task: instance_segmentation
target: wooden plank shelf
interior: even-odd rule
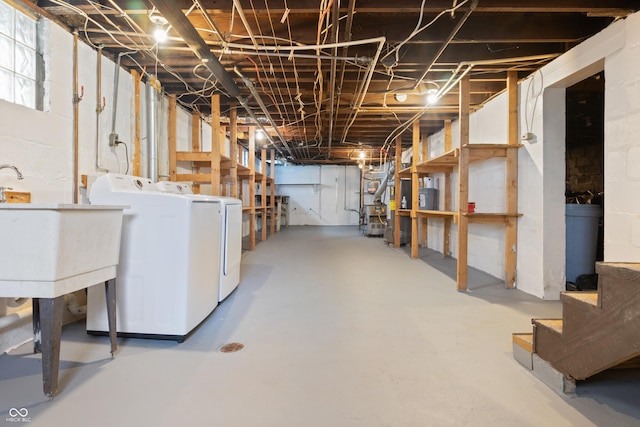
[[[467,213],[465,212],[461,214],[468,218],[469,222],[478,223],[506,223],[509,218],[517,218],[523,215],[518,213],[513,214],[501,213],[487,213],[481,212]]]
[[[451,211],[429,210],[417,210],[415,214],[419,217],[427,218],[431,217],[436,218],[452,218],[456,219],[458,212]]]
[[[275,202],[275,149],[270,149],[271,161],[270,174],[267,168],[267,148],[262,146],[261,167],[256,168],[255,126],[249,126],[249,157],[248,164],[244,165],[238,162],[239,154],[237,116],[236,106],[232,106],[229,112],[229,152],[224,155],[226,132],[221,125],[219,95],[212,95],[212,136],[210,152],[201,151],[200,134],[201,118],[198,112],[192,112],[191,151],[177,151],[177,106],[175,97],[170,97],[168,118],[169,160],[169,179],[173,181],[188,182],[192,183],[194,193],[199,194],[201,184],[211,184],[211,194],[242,199],[243,182],[248,183],[249,191],[248,204],[242,207],[242,212],[249,217],[250,231],[249,249],[255,249],[256,217],[262,218],[262,241],[267,240],[267,215],[274,217]],[[178,162],[189,162],[193,173],[178,173]],[[255,194],[258,187],[265,196],[257,207]],[[270,220],[271,234],[275,233],[275,222]],[[210,173],[200,173],[203,168],[210,169]]]
[[[523,144],[515,144],[511,145],[507,144],[469,144],[464,147],[469,149],[469,160],[470,162],[494,158],[506,157],[509,150],[523,147]]]
[[[522,214],[517,213],[518,151],[523,145],[519,143],[518,130],[518,101],[517,72],[512,70],[507,74],[508,114],[507,142],[499,144],[470,143],[470,81],[468,75],[459,81],[459,148],[452,147],[451,120],[445,120],[444,133],[444,153],[434,158],[428,158],[429,148],[423,134],[422,151],[420,147],[420,126],[414,123],[412,151],[413,155],[413,165],[399,171],[398,176],[412,179],[411,242],[411,257],[418,258],[418,245],[427,246],[428,219],[439,219],[444,221],[442,254],[450,255],[451,225],[457,223],[457,266],[456,277],[458,290],[467,290],[468,262],[468,231],[469,223],[502,225],[505,230],[505,247],[504,258],[505,284],[507,288],[515,287],[516,267],[516,251],[512,249],[517,245],[517,220]],[[457,171],[457,198],[458,206],[465,208],[469,201],[470,163],[500,157],[505,161],[505,211],[510,213],[459,212],[452,210],[451,173]],[[420,178],[437,173],[442,174],[440,190],[444,195],[442,210],[419,210]],[[396,170],[399,170],[399,162],[401,157],[401,142],[396,141]],[[398,216],[407,215],[401,209]],[[425,160],[420,162],[420,152]],[[395,228],[400,227],[397,221]],[[399,203],[398,196],[395,203]]]

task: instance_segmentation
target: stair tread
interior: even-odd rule
[[[524,349],[533,354],[533,333],[512,333],[512,341]]]
[[[563,328],[563,320],[561,319],[534,319],[535,324],[544,326],[555,331],[556,332],[560,334],[562,334]]]
[[[598,291],[592,292],[564,292],[562,297],[580,301],[594,306],[598,306]]]

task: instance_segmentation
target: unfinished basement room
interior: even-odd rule
[[[433,426],[640,426],[640,3],[636,0],[395,0],[0,0],[0,424],[37,426],[414,427]]]

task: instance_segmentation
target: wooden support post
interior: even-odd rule
[[[239,196],[238,188],[237,165],[238,154],[237,141],[237,110],[236,105],[232,105],[230,111],[229,117],[230,121],[229,125],[230,135],[230,151],[229,156],[231,164],[230,169],[230,180],[231,184],[230,193],[230,197],[238,198]]]
[[[426,217],[421,219],[420,226],[420,246],[427,247],[428,233],[427,235],[428,227],[428,220]],[[425,132],[425,134],[421,135],[421,163],[427,161],[429,157],[429,143],[428,136]]]
[[[394,206],[391,207],[395,210],[394,219],[394,247],[400,247],[400,221],[399,208],[401,207],[400,186],[400,179],[398,175],[399,172],[402,168],[402,135],[397,135],[396,140],[395,172],[394,185]],[[363,194],[362,188],[360,193]]]
[[[140,83],[141,75],[135,70],[131,70],[131,73],[134,86],[134,137],[133,160],[133,167],[132,172],[134,176],[140,176],[141,173],[140,168],[140,144],[141,140],[140,135],[141,131],[140,96]],[[99,104],[103,100],[98,100]]]
[[[411,257],[415,259],[419,257],[419,236],[417,212],[419,207],[419,178],[417,170],[417,165],[419,161],[420,143],[420,122],[419,119],[413,122],[412,137],[412,157],[411,174],[412,194],[411,217]]]
[[[441,187],[444,194],[444,211],[452,211],[451,200],[451,173],[446,173]],[[451,224],[451,218],[445,218],[444,222],[443,239],[443,256],[446,257],[450,255]],[[452,147],[452,141],[451,120],[445,120],[444,127],[444,151],[449,152]]]
[[[262,219],[261,236],[263,242],[267,239],[267,164],[266,160],[267,156],[267,151],[264,145],[261,149],[261,171],[262,175],[261,186],[261,208],[260,210]]]
[[[467,255],[468,245],[468,217],[465,215],[468,209],[468,195],[469,137],[470,91],[470,82],[468,74],[460,81],[459,98],[460,145],[460,152],[458,168],[459,177],[458,188],[458,249],[457,272],[457,290],[467,290],[467,265],[468,259]]]
[[[270,157],[271,161],[270,170],[271,185],[270,186],[270,197],[271,215],[270,232],[272,236],[275,232],[275,224],[276,216],[275,207],[276,209],[275,202],[275,149],[272,148],[270,151]]]
[[[510,70],[507,74],[508,108],[508,145],[513,147],[507,150],[506,163],[506,214],[516,214],[518,206],[518,149],[514,148],[519,144],[518,131],[518,73],[514,70]],[[507,288],[512,288],[515,286],[516,274],[517,250],[517,219],[513,216],[508,216],[506,220],[505,243],[505,284]]]
[[[169,95],[168,100],[168,146],[169,168],[169,181],[176,181],[177,169],[177,159],[176,155],[177,147],[177,107],[175,95]],[[156,90],[150,87],[146,90]]]
[[[200,124],[200,115],[197,110],[193,110],[191,115],[192,121],[191,132],[192,152],[201,152],[200,135]],[[200,194],[200,183],[193,182],[192,189],[195,194]],[[198,174],[200,173],[200,166],[194,166],[193,173]]]
[[[224,140],[220,141],[221,134],[220,121],[220,96],[216,94],[211,97],[211,117],[212,139],[211,143],[212,147],[211,158],[211,194],[216,196],[221,195],[221,170],[220,166],[221,154],[221,145]]]
[[[250,249],[254,251],[256,244],[255,238],[256,230],[256,220],[255,197],[255,127],[251,126],[249,129],[249,165],[250,172],[248,182],[249,180],[249,203],[250,209],[249,213],[250,217]]]

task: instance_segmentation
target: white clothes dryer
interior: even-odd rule
[[[197,198],[209,198],[221,202],[220,255],[219,288],[219,302],[222,302],[240,284],[240,271],[242,247],[242,200],[235,198],[222,196],[200,195],[193,194],[190,186],[186,184],[166,181],[161,181],[156,184],[159,189],[164,192],[175,193],[186,195],[190,195]]]
[[[117,332],[122,336],[164,339],[174,339],[181,343],[217,306],[219,291],[217,282],[210,279],[219,275],[219,261],[221,217],[221,203],[217,201],[182,197],[176,194],[163,193],[147,178],[113,174],[108,174],[98,177],[90,189],[90,202],[97,204],[118,204],[131,206],[124,210],[123,233],[121,241],[120,260],[117,273]],[[108,331],[103,290],[97,286],[88,291],[87,318],[87,331],[91,334],[102,334]]]

